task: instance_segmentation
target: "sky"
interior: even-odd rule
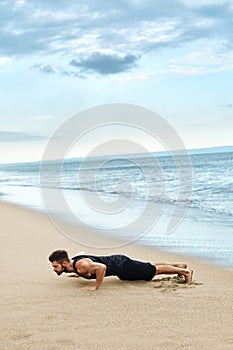
[[[113,103],[135,104],[150,109],[161,115],[176,131],[187,149],[196,148],[232,145],[233,113],[233,2],[221,0],[122,0],[115,1],[103,0],[58,0],[54,1],[34,0],[0,0],[0,163],[9,162],[35,161],[42,159],[47,142],[61,125],[75,114],[98,105]],[[101,138],[101,132],[96,139],[93,135],[82,142],[82,147],[77,147],[71,156],[82,156],[87,148],[91,149]],[[129,132],[123,127],[120,133],[125,140]],[[147,147],[150,148],[149,138],[142,134]],[[151,144],[151,150],[161,150],[159,146],[154,149]]]

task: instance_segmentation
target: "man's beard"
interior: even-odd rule
[[[63,272],[64,271],[57,272],[56,270],[56,273],[59,277]]]
[[[69,272],[66,267],[62,266],[63,268],[63,270],[59,272],[56,272],[59,277],[63,272],[65,273],[69,273]]]

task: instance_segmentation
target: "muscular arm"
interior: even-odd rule
[[[88,259],[83,259],[78,261],[77,260],[76,267],[78,272],[83,275],[94,274],[96,275],[96,281],[94,286],[89,286],[81,288],[83,290],[95,290],[99,288],[105,276],[106,270],[106,265],[99,263],[93,262],[92,260]]]

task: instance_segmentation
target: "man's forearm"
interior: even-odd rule
[[[95,288],[98,289],[103,281],[103,280],[105,276],[106,270],[106,266],[104,265],[100,266],[96,269],[96,279]]]

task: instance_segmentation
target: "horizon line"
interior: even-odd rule
[[[166,151],[155,151],[136,153],[111,154],[99,155],[94,157],[90,157],[90,159],[93,158],[102,158],[110,156],[121,157],[125,155],[142,155],[148,153],[156,154],[157,155],[161,157],[164,156],[171,156],[170,153],[177,153],[177,156],[179,156],[179,152],[181,153],[180,156],[182,156],[182,152],[188,153],[186,154],[188,155],[192,155],[199,154],[194,152],[202,151],[201,152],[201,154],[216,153],[233,152],[233,145],[226,145],[224,146],[219,146],[195,148],[185,149]],[[60,158],[55,158],[57,159],[43,160],[43,159],[31,161],[8,162],[1,162],[0,165],[20,164],[39,163],[44,162],[42,161],[49,162],[58,161],[62,159]],[[88,156],[82,156],[78,157],[65,158],[63,161],[68,161],[76,159],[81,159],[88,158]],[[232,149],[228,151],[227,150],[227,149]],[[214,150],[216,151],[218,152],[214,152]]]

